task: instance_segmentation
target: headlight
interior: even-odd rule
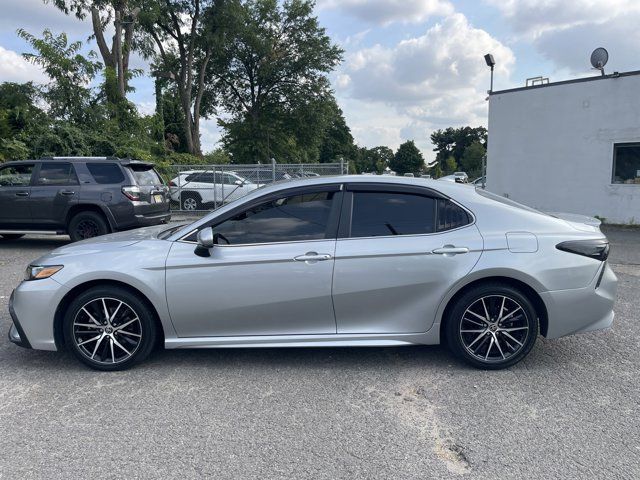
[[[44,279],[50,277],[62,269],[64,267],[61,265],[47,266],[37,266],[31,265],[26,268],[25,274],[25,280],[29,281],[30,280]]]

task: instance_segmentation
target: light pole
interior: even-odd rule
[[[490,68],[491,70],[491,74],[490,89],[488,93],[491,93],[493,90],[493,74],[494,70],[495,62],[494,58],[492,54],[486,54],[484,57],[486,63]]]

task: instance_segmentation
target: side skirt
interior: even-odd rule
[[[342,334],[308,335],[251,336],[223,337],[171,338],[165,339],[165,348],[169,349],[188,348],[273,348],[296,347],[373,347],[419,345],[435,345],[440,343],[439,334],[439,328],[431,328],[428,332],[422,333],[400,334]]]

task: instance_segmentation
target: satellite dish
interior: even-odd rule
[[[591,64],[594,68],[600,70],[604,76],[604,67],[608,61],[609,56],[608,51],[604,48],[600,47],[595,49],[592,53],[590,58]]]

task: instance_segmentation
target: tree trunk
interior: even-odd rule
[[[115,12],[115,20],[114,22],[115,30],[113,52],[112,52],[115,57],[117,66],[117,74],[118,94],[120,99],[124,99],[126,95],[125,86],[125,74],[123,61],[122,42],[122,10],[118,9]]]

